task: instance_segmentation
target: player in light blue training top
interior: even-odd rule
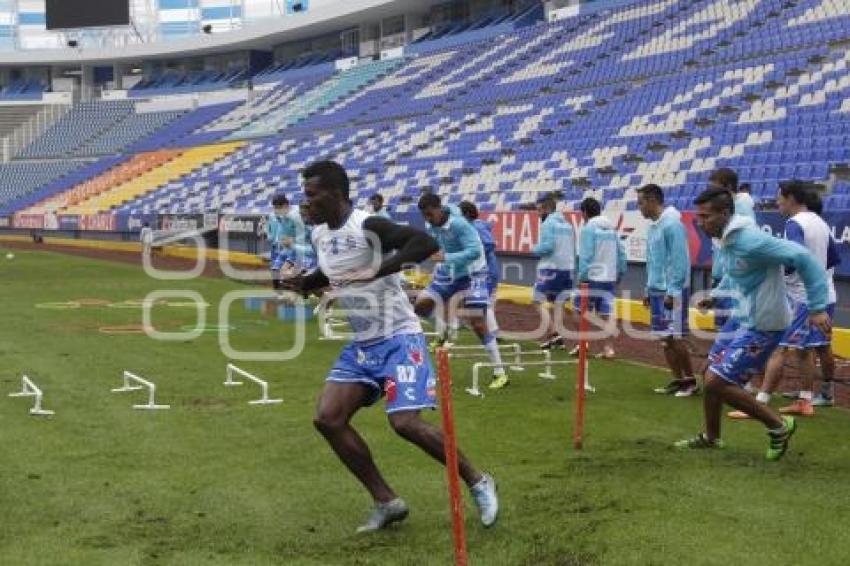
[[[500,266],[496,254],[496,243],[493,236],[491,223],[479,219],[479,213],[475,204],[469,201],[462,201],[458,207],[462,214],[476,229],[484,250],[488,273],[487,285],[491,303],[487,311],[487,325],[489,332],[498,337],[498,325],[495,314],[496,300],[496,293],[500,279]]]
[[[658,185],[649,184],[638,189],[638,206],[642,214],[650,223],[647,234],[646,255],[647,284],[644,305],[650,308],[652,334],[661,339],[666,360],[672,372],[672,380],[664,387],[655,389],[655,393],[670,394],[679,397],[693,396],[697,391],[697,382],[694,376],[690,352],[684,339],[689,333],[688,321],[690,294],[690,257],[686,231],[678,210],[671,206],[664,207],[664,193]]]
[[[583,200],[580,206],[585,222],[580,232],[578,278],[579,283],[588,283],[590,292],[588,307],[589,311],[595,311],[600,318],[610,320],[614,315],[614,296],[616,286],[626,271],[627,266],[625,250],[619,235],[612,222],[601,214],[601,205],[596,199],[588,197]],[[603,346],[603,350],[596,357],[609,359],[615,356],[612,342],[608,339]],[[576,296],[576,308],[580,307],[580,297]],[[571,353],[577,353],[577,348]]]
[[[540,258],[537,265],[537,277],[532,292],[534,301],[538,306],[542,321],[548,321],[540,348],[547,349],[564,345],[564,339],[557,330],[563,327],[563,319],[564,305],[569,302],[573,287],[573,271],[575,267],[576,250],[575,233],[573,227],[556,209],[555,199],[548,195],[538,200],[537,209],[541,221],[539,242],[533,247],[532,252]]]
[[[438,263],[435,267],[431,283],[417,298],[415,306],[416,313],[421,316],[431,316],[437,306],[441,310],[451,312],[458,308],[457,304],[462,298],[463,315],[484,346],[494,366],[493,380],[489,388],[498,389],[508,384],[508,377],[503,366],[496,338],[486,327],[486,311],[491,306],[486,259],[483,246],[476,230],[462,215],[454,215],[448,207],[444,207],[438,195],[428,194],[421,197],[418,206],[427,223],[429,234],[439,243],[441,251],[433,257]],[[444,320],[451,320],[448,315]]]
[[[720,285],[715,291],[730,289],[740,297],[735,315],[740,322],[741,331],[724,350],[721,358],[711,362],[705,376],[704,404],[705,430],[695,437],[677,442],[676,446],[684,449],[719,448],[723,446],[721,439],[721,417],[724,402],[762,422],[768,428],[769,444],[766,454],[767,460],[777,460],[783,456],[796,427],[794,417],[781,416],[769,406],[758,403],[754,397],[742,388],[751,369],[762,367],[778,345],[791,321],[791,314],[787,300],[783,266],[792,267],[799,275],[804,287],[810,325],[825,334],[830,333],[831,321],[827,313],[828,297],[827,273],[806,248],[796,243],[773,237],[760,230],[748,219],[734,213],[733,195],[724,188],[707,189],[696,199],[698,224],[709,236],[720,240],[720,258],[726,270]],[[700,308],[712,308],[712,299],[707,299],[699,303]]]

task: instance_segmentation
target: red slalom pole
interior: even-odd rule
[[[588,293],[589,287],[587,283],[582,283],[580,287],[580,313],[578,339],[579,343],[578,368],[577,374],[576,389],[575,421],[573,435],[573,445],[575,450],[582,450],[583,444],[585,411],[587,352],[587,342],[586,337],[588,330],[587,312],[588,308]]]
[[[446,468],[453,528],[455,560],[456,566],[466,566],[468,562],[467,555],[463,505],[460,487],[458,455],[453,412],[451,386],[451,375],[448,350],[444,348],[437,348],[438,380],[440,385],[441,411],[443,427]]]

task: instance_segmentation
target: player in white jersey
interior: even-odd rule
[[[402,438],[416,445],[438,461],[445,462],[442,430],[420,418],[420,410],[435,408],[436,378],[419,321],[399,283],[399,272],[404,265],[423,261],[438,250],[436,242],[424,232],[354,209],[349,198],[349,180],[344,168],[330,160],[312,163],[302,172],[310,219],[315,225],[311,236],[318,258],[318,270],[312,274],[283,281],[288,289],[304,293],[328,287],[348,315],[355,338],[343,351],[328,376],[318,403],[314,424],[343,462],[370,493],[375,505],[366,523],[357,532],[375,531],[407,517],[408,507],[385,481],[372,458],[369,448],[349,422],[356,412],[385,396],[389,423]],[[460,475],[469,487],[485,527],[494,524],[499,510],[493,477],[476,470],[463,455],[459,454]]]
[[[780,341],[780,348],[776,350],[767,363],[764,381],[757,396],[759,402],[768,403],[782,376],[782,369],[788,358],[797,358],[801,381],[800,398],[790,405],[779,410],[784,413],[805,416],[814,416],[813,385],[815,371],[814,352],[819,353],[827,379],[832,377],[834,362],[831,357],[830,335],[824,333],[809,324],[805,288],[799,274],[786,268],[785,282],[789,302],[793,312],[793,320]],[[801,181],[791,181],[781,186],[777,200],[780,212],[788,218],[785,227],[785,237],[804,246],[827,272],[827,312],[832,318],[837,298],[833,278],[833,269],[837,262],[837,252],[829,227],[818,214],[807,207],[816,197],[811,188]],[[729,416],[733,418],[748,418],[743,413],[733,412]]]

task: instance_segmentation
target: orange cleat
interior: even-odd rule
[[[790,404],[779,409],[780,413],[803,416],[814,416],[815,412],[812,402],[807,400],[800,399]]]

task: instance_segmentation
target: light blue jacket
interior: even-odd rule
[[[286,216],[279,216],[273,212],[267,217],[266,234],[270,242],[275,246],[281,246],[281,241],[285,238],[291,238],[294,240],[301,232],[303,235],[303,224],[298,213],[294,211],[290,211]]]
[[[667,295],[680,298],[684,289],[690,288],[690,257],[686,230],[681,221],[681,213],[671,206],[665,209],[657,220],[650,223],[647,234],[646,249],[647,292],[662,292]]]
[[[486,261],[483,247],[476,228],[461,215],[453,214],[450,207],[445,207],[449,213],[448,220],[441,226],[437,227],[427,224],[428,232],[438,243],[445,256],[444,262],[436,267],[441,275],[456,279],[475,273],[486,271]]]
[[[578,282],[615,283],[625,274],[627,267],[625,250],[619,235],[608,218],[600,215],[588,220],[580,231]]]
[[[539,257],[538,270],[547,269],[570,271],[575,270],[575,260],[576,250],[574,229],[561,213],[553,212],[547,216],[541,225],[539,242],[533,247],[532,252]]]
[[[734,213],[750,219],[755,223],[756,219],[754,209],[754,202],[751,196],[747,193],[737,193],[734,198]],[[717,256],[717,252],[718,246],[716,241],[713,245],[712,264],[712,279],[717,282],[723,277],[724,271],[723,267]]]
[[[726,268],[724,278],[711,295],[733,292],[738,295],[736,318],[740,320],[743,327],[764,331],[782,331],[791,323],[791,314],[787,302],[783,266],[793,267],[800,275],[806,290],[808,307],[811,313],[825,310],[827,303],[827,293],[826,272],[802,245],[774,237],[757,228],[751,219],[734,214],[720,239],[719,258]]]

